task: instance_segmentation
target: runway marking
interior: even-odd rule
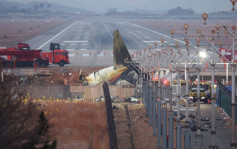
[[[147,43],[151,43],[158,42],[156,43],[161,44],[161,41],[143,41],[142,42]],[[164,41],[164,43],[169,43],[166,41]]]
[[[89,57],[91,55],[89,54],[82,54],[83,57]]]
[[[159,41],[143,41],[141,42],[148,43],[161,42]]]
[[[76,49],[67,49],[67,51],[74,51]]]
[[[138,38],[142,38],[140,37],[135,37]]]
[[[89,44],[87,44],[80,44],[84,46],[87,45]]]
[[[97,54],[98,57],[104,57],[104,54],[100,53],[101,54]]]
[[[146,38],[151,38],[149,37],[143,37]]]
[[[103,24],[106,30],[113,40],[113,36],[112,35],[109,31],[107,27],[104,23],[103,21]]]
[[[68,54],[69,57],[75,57],[77,55],[75,54]]]
[[[69,44],[72,45],[78,45],[76,44]]]
[[[83,37],[87,39],[90,37]]]
[[[40,49],[53,40],[61,34],[72,26],[76,24],[77,23],[79,22],[77,21],[73,23],[64,29],[53,37],[40,46],[36,49]]]
[[[65,43],[87,43],[89,41],[62,41]]]
[[[88,50],[86,49],[79,49],[82,51]]]
[[[129,21],[130,24],[143,29],[154,33],[158,34],[167,38],[169,38],[179,42],[185,44],[185,42],[177,39],[176,38],[172,38],[172,37],[161,33],[150,29],[144,27],[136,24],[134,24],[130,22]]]
[[[82,38],[80,37],[74,37],[77,38]]]
[[[90,25],[92,23],[88,22],[81,22],[80,24],[86,25]]]

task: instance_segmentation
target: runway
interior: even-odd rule
[[[127,21],[76,21],[74,22],[69,22],[50,31],[40,35],[26,42],[30,44],[32,49],[37,49],[48,50],[51,42],[60,43],[62,49],[66,49],[69,53],[71,64],[69,65],[82,66],[111,66],[113,63],[112,57],[113,55],[113,32],[118,29],[119,30],[126,45],[129,50],[130,54],[132,54],[136,51],[141,50],[148,47],[148,45],[152,45],[153,50],[154,48],[154,43],[156,40],[159,44],[158,48],[162,48],[161,45],[160,39],[164,37],[166,45],[168,43],[172,45],[177,41],[183,44],[183,41],[176,39],[172,39],[168,32],[166,33],[162,32],[146,27]]]

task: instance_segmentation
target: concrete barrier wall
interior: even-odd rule
[[[83,90],[86,99],[99,98],[102,96],[104,96],[103,94],[103,90],[102,85],[103,84],[96,86],[81,86],[85,89],[83,89],[77,86],[70,86],[70,93],[74,95],[76,95],[76,93],[80,94]],[[117,97],[121,98],[134,96],[135,90],[134,88],[128,88],[120,86],[109,86],[110,94],[111,96],[115,97],[119,96]]]
[[[37,86],[31,85],[21,88],[31,95],[31,97],[36,98],[40,98],[44,96],[46,98],[68,98],[69,95],[71,98],[75,98],[77,97],[82,98],[83,96],[87,99],[98,98],[105,95],[103,95],[103,91],[102,84],[101,85],[95,86],[70,86],[70,88],[67,88],[69,87],[63,85],[51,86]],[[109,88],[111,96],[115,97],[119,96],[117,97],[121,98],[134,96],[135,90],[134,88],[130,88],[119,86],[109,86]]]
[[[25,91],[31,95],[31,97],[36,98],[40,98],[44,96],[46,98],[65,98],[65,93],[66,89],[64,85],[50,86],[51,85],[47,86],[39,86],[29,85],[31,86],[26,86],[22,88]]]

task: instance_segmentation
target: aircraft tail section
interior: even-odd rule
[[[114,57],[113,55],[114,70],[116,70],[125,66],[127,65],[125,64],[124,60],[131,61],[131,57],[121,36],[118,30],[116,30],[113,35],[114,37],[113,49],[113,53]]]

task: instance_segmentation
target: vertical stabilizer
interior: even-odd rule
[[[113,36],[114,36],[113,51],[114,57],[113,55],[114,70],[118,69],[126,65],[124,62],[125,58],[127,61],[131,61],[131,57],[126,47],[118,30],[115,30]]]

